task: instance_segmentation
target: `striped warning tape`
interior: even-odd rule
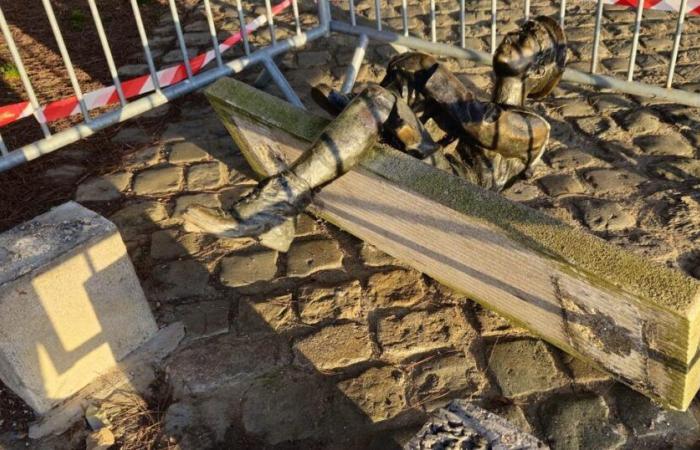
[[[649,9],[667,11],[679,11],[681,6],[681,0],[644,0],[644,8]],[[687,5],[687,15],[700,15],[700,0],[688,0]],[[633,7],[635,8],[639,5],[637,0],[604,0],[604,3],[608,4]]]
[[[76,97],[72,96],[52,102],[42,107],[43,114],[47,122],[59,120],[81,112],[79,103]],[[89,110],[108,105],[119,103],[119,97],[115,86],[107,86],[88,93],[84,95],[85,104]],[[149,73],[120,83],[126,99],[131,98],[154,91],[153,81]],[[0,127],[32,115],[33,111],[31,104],[27,101],[17,103],[0,107]],[[187,75],[185,65],[183,63],[156,72],[160,88],[175,84],[186,79]],[[189,61],[193,74],[198,72],[216,57],[214,49],[193,57]],[[239,31],[219,44],[219,49],[221,53],[229,49],[242,40],[242,33]],[[248,35],[267,23],[265,14],[259,16],[246,26]],[[284,0],[272,8],[272,16],[277,15],[292,4],[292,0]]]

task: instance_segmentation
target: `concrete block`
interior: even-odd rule
[[[106,219],[74,202],[68,202],[0,235],[0,379],[40,415],[45,413],[112,368],[128,354],[154,335],[157,327],[117,228]]]

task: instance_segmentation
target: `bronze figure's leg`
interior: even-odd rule
[[[343,95],[322,84],[313,89],[312,97],[331,114],[339,114],[309,150],[289,168],[265,180],[250,194],[237,203],[228,214],[199,206],[191,206],[183,215],[189,228],[227,237],[270,235],[271,243],[282,248],[290,242],[293,229],[288,220],[303,210],[311,200],[313,190],[333,180],[355,166],[370,147],[380,139],[412,155],[435,164],[487,189],[500,190],[539,161],[548,141],[550,128],[546,120],[524,106],[525,97],[540,98],[551,92],[561,78],[566,63],[566,39],[557,22],[544,16],[527,23],[517,32],[506,36],[494,56],[496,84],[491,103],[478,101],[459,79],[433,57],[419,52],[409,52],[392,58],[381,86],[371,85],[358,94]],[[422,125],[431,117],[453,139],[458,139],[453,149],[442,149]]]
[[[288,169],[263,181],[253,192],[234,205],[230,214],[222,214],[216,210],[196,205],[187,209],[183,217],[189,228],[224,237],[258,236],[281,224],[289,217],[297,215],[310,203],[313,190],[333,180],[355,166],[369,148],[379,140],[382,126],[395,108],[396,99],[394,95],[378,86],[370,86],[354,99],[335,120],[331,122],[314,144]]]

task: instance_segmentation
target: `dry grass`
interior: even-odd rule
[[[155,450],[176,448],[169,440],[164,431],[164,422],[165,414],[172,401],[172,389],[162,373],[149,389],[149,394],[145,396],[129,391],[120,391],[114,394],[100,405],[100,410],[104,412],[110,423],[110,428],[117,440],[117,448],[124,450]]]

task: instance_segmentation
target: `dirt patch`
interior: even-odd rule
[[[33,421],[35,417],[33,411],[19,398],[15,395],[0,381],[0,434],[7,432],[16,433],[18,437],[22,437],[26,435],[29,422]]]

